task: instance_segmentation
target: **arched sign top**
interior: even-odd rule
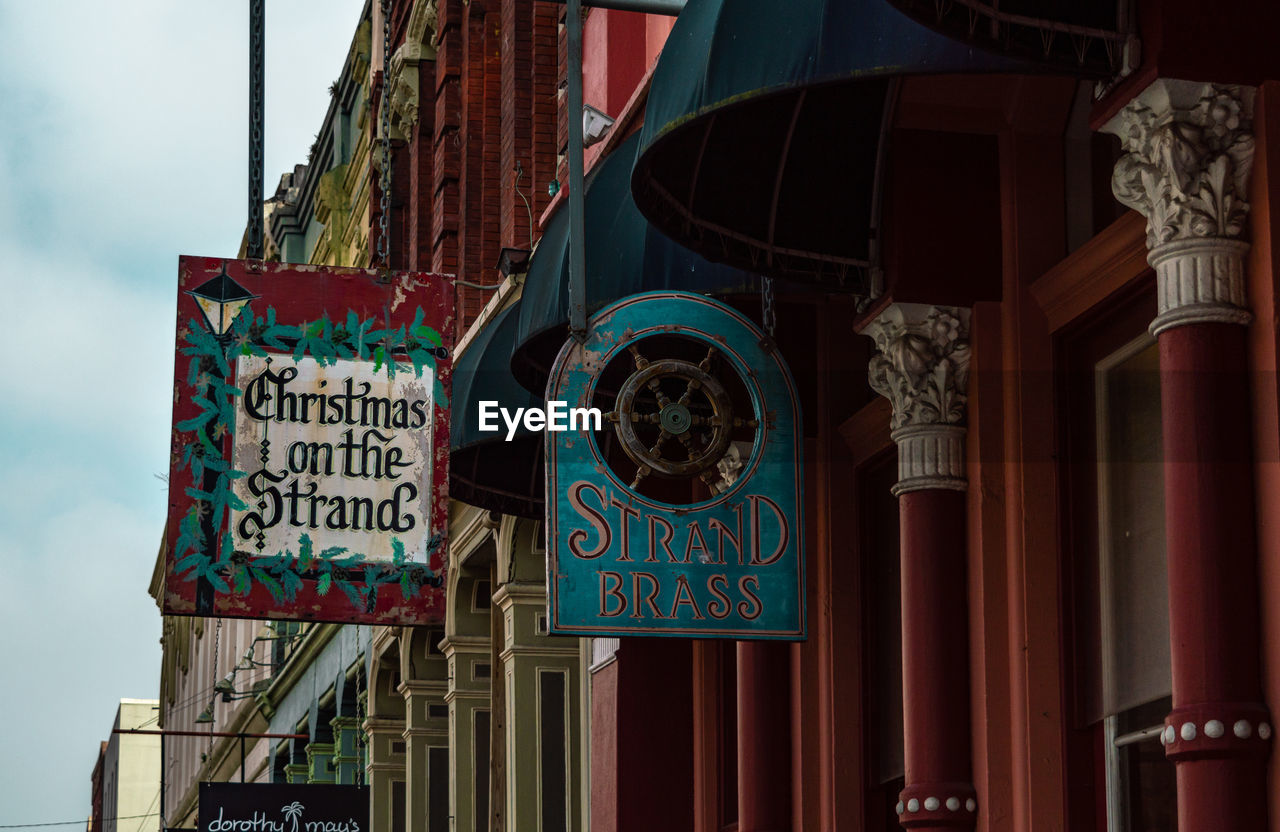
[[[701,295],[671,291],[636,295],[616,302],[592,318],[585,342],[568,341],[557,359],[548,382],[547,401],[604,412],[600,430],[547,432],[547,519],[550,620],[553,633],[657,635],[779,639],[804,639],[802,425],[797,390],[787,366],[763,332],[733,308]]]

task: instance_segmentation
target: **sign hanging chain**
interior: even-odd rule
[[[776,325],[776,316],[774,286],[772,277],[762,276],[761,283],[762,323],[770,341],[774,340]]]
[[[216,621],[212,661],[212,675],[214,679],[215,686],[219,679],[218,672],[218,658],[220,638],[220,634],[222,626],[222,619],[218,618]],[[211,720],[209,728],[210,732],[208,746],[208,754],[212,754],[213,742],[213,724]]]
[[[389,269],[389,252],[388,233],[390,206],[391,176],[390,141],[390,41],[391,37],[390,0],[381,0],[381,8],[383,28],[381,116],[380,209],[377,250],[377,258],[382,269]]]
[[[260,261],[264,256],[263,226],[264,158],[264,93],[265,33],[264,8],[265,0],[250,0],[249,63],[248,192],[248,216],[246,234],[246,258]]]

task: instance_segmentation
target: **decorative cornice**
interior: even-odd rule
[[[862,333],[874,339],[878,353],[871,358],[868,369],[870,387],[890,400],[893,410],[890,425],[894,431],[910,426],[933,424],[959,425],[964,423],[970,350],[968,339],[969,310],[965,308],[941,307],[919,304],[892,303],[862,329]]]
[[[1252,130],[1254,88],[1162,79],[1153,83],[1102,128],[1120,137],[1124,154],[1114,168],[1112,186],[1116,199],[1146,216],[1148,261],[1158,275],[1159,315],[1150,327],[1154,335],[1175,326],[1197,323],[1250,323],[1245,294],[1244,259],[1249,245],[1242,240],[1250,207],[1247,199],[1255,146]]]
[[[499,609],[504,611],[508,608],[515,605],[532,606],[546,606],[546,587],[544,583],[525,581],[512,581],[501,585],[493,595],[492,601]]]

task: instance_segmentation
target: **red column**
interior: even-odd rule
[[[738,701],[738,768],[739,832],[791,832],[791,782],[790,691],[791,665],[789,644],[765,642],[740,642],[737,647]]]
[[[1165,464],[1166,524],[1172,653],[1173,708],[1163,735],[1167,756],[1177,764],[1179,830],[1263,830],[1266,826],[1265,764],[1271,730],[1261,688],[1254,492],[1248,414],[1250,410],[1244,327],[1228,323],[1201,323],[1167,329],[1159,334]]]
[[[966,499],[963,491],[936,488],[903,492],[899,499],[901,534],[901,566],[905,784],[899,805],[901,824],[908,829],[936,829],[973,828],[976,816],[976,798],[971,776],[966,584]]]
[[[1159,78],[1103,128],[1121,137],[1124,153],[1114,169],[1113,191],[1119,200],[1147,216],[1149,260],[1156,272],[1159,313],[1151,328],[1160,346],[1173,707],[1161,737],[1167,755],[1177,766],[1179,830],[1204,831],[1262,832],[1266,827],[1265,766],[1272,731],[1261,687],[1259,594],[1246,327],[1252,322],[1245,293],[1245,257],[1250,245],[1239,239],[1248,227],[1248,184],[1254,151],[1252,124],[1253,89]]]
[[[971,749],[966,565],[967,517],[964,447],[969,349],[967,309],[893,302],[862,330],[876,341],[877,353],[869,363],[869,384],[893,404],[892,434],[898,449],[898,481],[892,492],[899,498],[901,569],[905,786],[896,807],[900,823],[908,829],[972,829],[976,822],[977,804],[971,774]]]

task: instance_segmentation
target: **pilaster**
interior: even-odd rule
[[[493,601],[503,619],[503,644],[499,657],[502,667],[496,678],[503,684],[506,733],[506,817],[511,830],[540,828],[540,806],[549,782],[555,782],[576,796],[578,787],[579,745],[578,724],[581,666],[577,641],[549,637],[546,633],[546,592],[544,583],[514,581],[503,584],[494,594]],[[573,832],[582,828],[577,797],[563,799],[567,817],[565,828]],[[553,697],[559,695],[561,704],[555,715],[563,733],[552,736],[552,720],[545,719]],[[552,761],[554,747],[563,751],[559,762]],[[560,772],[543,771],[545,764],[564,768]]]
[[[366,717],[363,727],[366,733],[369,753],[366,768],[366,781],[370,788],[370,828],[376,832],[389,832],[392,827],[394,793],[393,782],[405,782],[406,751],[403,739],[405,720],[384,717]]]
[[[406,717],[402,734],[406,750],[405,780],[412,786],[407,791],[406,832],[426,832],[433,809],[430,804],[430,791],[428,784],[437,777],[448,777],[448,771],[431,771],[431,748],[446,748],[449,743],[449,723],[446,699],[449,684],[443,680],[409,680],[402,682],[399,689],[404,696]],[[445,810],[437,814],[447,815]]]
[[[448,688],[445,694],[445,702],[448,707],[448,737],[450,753],[450,786],[451,814],[456,829],[475,829],[477,817],[485,814],[484,805],[478,801],[477,777],[479,754],[487,754],[489,739],[487,731],[479,738],[481,718],[487,718],[490,704],[490,678],[479,671],[491,662],[490,639],[481,636],[447,635],[440,644],[448,665]],[[481,786],[487,803],[488,785]],[[487,765],[483,773],[487,781]]]
[[[307,745],[307,763],[308,769],[306,783],[336,783],[336,776],[334,765],[335,744],[331,743],[320,743],[312,742]]]
[[[334,750],[332,764],[335,780],[338,784],[357,784],[360,771],[363,765],[359,719],[354,716],[336,716],[331,721],[334,738]]]

